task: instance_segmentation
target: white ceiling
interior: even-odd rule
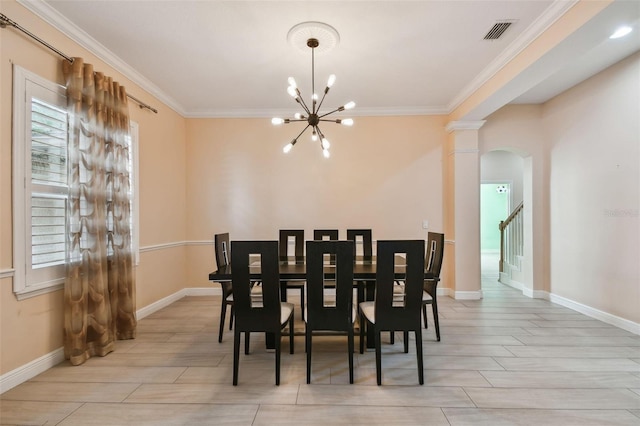
[[[334,108],[352,99],[358,103],[353,115],[448,113],[496,71],[575,4],[575,0],[373,1],[212,1],[18,0],[69,35],[183,115],[189,117],[262,117],[300,111],[286,92],[288,76],[295,76],[306,100],[310,96],[311,54],[288,44],[286,35],[292,26],[305,21],[321,21],[334,27],[341,37],[338,46],[326,53],[316,54],[316,90],[323,87],[329,74],[336,73],[337,80],[325,102],[326,108]],[[617,0],[544,60],[533,67],[528,75],[477,114],[480,118],[506,102],[537,103],[543,102],[608,66],[640,49],[640,0]],[[498,20],[514,20],[513,24],[498,41],[484,41],[483,36]],[[635,31],[624,40],[608,40],[608,35],[621,23],[634,25]],[[63,52],[73,57],[77,52]]]

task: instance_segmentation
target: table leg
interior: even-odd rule
[[[271,332],[266,332],[265,334],[266,350],[273,349],[275,350],[275,334]]]

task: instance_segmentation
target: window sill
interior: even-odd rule
[[[34,297],[53,292],[61,290],[64,288],[64,282],[53,284],[53,285],[49,284],[45,286],[36,287],[36,286],[26,288],[18,291],[14,291],[17,299],[19,301]]]

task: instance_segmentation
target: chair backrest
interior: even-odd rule
[[[304,255],[304,230],[279,230],[279,256],[281,259],[289,256],[288,248],[289,246],[289,239],[290,237],[294,238],[294,256],[297,258],[302,258]]]
[[[435,278],[439,278],[442,265],[444,249],[444,234],[432,232],[428,232],[425,261],[425,268],[427,271],[432,273]]]
[[[216,261],[216,265],[218,269],[229,264],[230,264],[230,254],[229,233],[223,233],[219,234],[214,234],[214,241]]]
[[[353,299],[353,241],[306,241],[307,311],[306,320],[311,329],[322,330],[347,330],[352,327],[353,319],[353,311],[352,307]],[[335,276],[335,304],[327,304],[325,298],[325,272],[333,272]],[[327,253],[336,259],[331,265],[326,264],[324,258]]]
[[[318,241],[319,240],[327,240],[334,241],[339,239],[339,229],[321,229],[319,230],[314,230],[314,240]],[[335,262],[335,255],[329,255],[328,257],[331,262]]]
[[[234,255],[231,260],[233,293],[234,301],[235,326],[241,331],[249,330],[254,331],[278,331],[280,327],[280,313],[281,309],[280,294],[278,247],[278,241],[234,241],[230,244]],[[257,303],[251,295],[251,284],[257,277],[251,278],[251,269],[260,268],[260,276],[262,291],[262,303]],[[252,264],[256,259],[256,255],[260,255],[259,264]]]
[[[318,229],[314,230],[314,240],[322,240],[326,239],[323,237],[328,237],[328,240],[338,240],[339,238],[339,230],[337,229]]]
[[[354,241],[353,255],[356,256],[357,252],[357,246],[359,241],[362,241],[362,249],[364,258],[368,259],[372,258],[372,229],[347,229],[347,240]]]
[[[414,330],[421,325],[421,313],[424,276],[424,258],[425,244],[424,240],[393,240],[391,241],[378,241],[377,249],[376,270],[375,305],[375,312],[376,328],[380,330]],[[402,303],[394,302],[394,288],[395,280],[399,278],[395,274],[405,269],[404,284],[405,297]],[[405,255],[404,266],[396,265],[396,255]]]

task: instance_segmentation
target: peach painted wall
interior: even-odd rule
[[[527,278],[523,284],[532,291],[549,292],[549,237],[548,176],[548,158],[547,137],[541,122],[542,105],[507,105],[488,117],[485,124],[480,130],[480,150],[483,155],[494,150],[505,150],[521,156],[524,160],[523,189],[525,224],[531,224],[527,227],[525,239],[530,246],[525,247],[526,258],[523,267],[531,269],[525,273]]]
[[[158,115],[137,108],[135,103],[130,104],[131,118],[139,124],[140,186],[140,243],[143,248],[140,265],[137,269],[137,309],[141,308],[183,288],[186,274],[186,251],[184,244],[186,233],[186,174],[185,119],[175,112],[141,90],[133,83],[14,1],[0,1],[0,11],[10,18],[70,56],[81,56],[98,70],[103,71],[127,87],[128,92],[159,109]],[[13,280],[10,270],[21,265],[13,265],[12,208],[12,132],[12,62],[54,82],[63,83],[60,57],[13,29],[9,28],[0,31],[0,271],[3,277],[0,281],[0,376],[62,347],[63,301],[62,290],[18,301],[12,292]],[[161,250],[154,250],[157,245],[178,242],[178,246]]]
[[[550,223],[551,293],[640,324],[640,213],[640,53],[636,53],[545,104],[541,121],[548,134],[550,150]]]
[[[353,128],[328,124],[323,129],[331,143],[331,159],[324,159],[318,144],[310,141],[309,134],[304,135],[289,154],[283,154],[282,147],[300,131],[297,125],[272,126],[269,119],[191,119],[187,121],[188,159],[187,179],[189,214],[187,222],[187,234],[190,241],[211,241],[215,233],[228,231],[233,239],[277,239],[280,228],[304,228],[306,237],[311,237],[314,228],[338,228],[343,239],[347,228],[372,228],[374,240],[400,238],[425,238],[427,231],[422,228],[423,219],[429,220],[429,229],[441,232],[443,228],[442,211],[442,147],[445,139],[444,116],[415,117],[356,117]],[[191,244],[189,254],[190,286],[208,286],[207,274],[214,269],[212,246]]]
[[[506,106],[489,116],[481,131],[483,153],[498,148],[520,153],[531,163],[533,205],[529,213],[533,222],[533,275],[535,279],[532,290],[558,296],[634,323],[640,323],[640,227],[639,223],[640,189],[640,57],[637,53],[567,91],[541,106],[521,105]]]

